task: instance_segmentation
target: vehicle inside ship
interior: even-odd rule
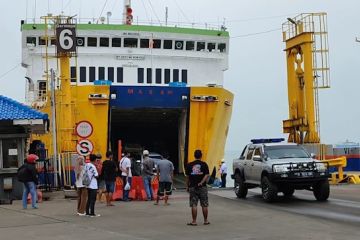
[[[174,164],[175,172],[176,173],[182,172],[182,164],[184,161],[184,153],[182,152],[185,148],[186,124],[186,110],[180,109],[149,108],[129,109],[123,109],[113,108],[110,113],[110,125],[109,132],[111,144],[113,151],[117,153],[118,151],[118,143],[121,139],[122,151],[127,150],[131,152],[136,161],[140,159],[142,150],[147,149],[151,153],[157,153],[169,159]]]

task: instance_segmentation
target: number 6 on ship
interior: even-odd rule
[[[67,53],[71,53],[76,52],[76,37],[75,24],[59,24],[56,29],[56,33],[57,45],[56,43],[57,48],[57,52],[58,54]]]

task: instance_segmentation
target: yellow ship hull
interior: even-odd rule
[[[77,153],[77,145],[82,138],[78,136],[75,129],[77,124],[82,121],[90,122],[93,129],[92,134],[87,138],[93,145],[92,153],[101,153],[104,157],[107,150],[112,150],[116,153],[119,152],[118,145],[119,140],[125,144],[138,141],[139,145],[152,151],[170,150],[170,160],[175,160],[177,173],[183,173],[185,164],[194,160],[193,152],[197,149],[201,149],[203,153],[203,159],[208,163],[210,171],[214,171],[224,157],[224,151],[232,110],[233,94],[223,88],[211,87],[193,87],[187,88],[177,87],[173,88],[165,87],[142,87],[96,86],[71,86],[72,104],[72,116],[63,115],[62,109],[61,92],[56,93],[57,98],[56,111],[58,152],[62,153],[67,150],[61,133],[67,129],[61,129],[61,121],[72,121],[72,136],[70,146],[70,152]],[[33,135],[32,139],[38,139],[45,143],[49,156],[53,155],[53,140],[51,129],[48,134],[40,136]],[[52,118],[50,104],[41,109]],[[153,135],[147,141],[143,140],[147,135]],[[153,132],[146,135],[146,129]],[[160,116],[168,116],[164,121]],[[141,128],[144,124],[148,128]],[[141,132],[138,128],[145,129]],[[139,120],[143,121],[136,125]],[[159,120],[155,119],[159,115]]]

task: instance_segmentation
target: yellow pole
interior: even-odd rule
[[[314,87],[313,64],[313,59],[312,50],[313,42],[306,42],[302,44],[302,48],[304,60],[304,72],[305,90],[307,123],[308,127],[308,131],[305,137],[305,143],[319,143],[320,141],[316,127],[315,109],[314,92]]]
[[[61,112],[59,126],[60,124],[61,138],[61,152],[67,152],[74,151],[75,146],[72,146],[73,123],[72,110],[72,103],[70,79],[70,57],[67,53],[60,56],[60,68],[61,72],[60,76],[61,82],[61,88],[62,100],[61,107],[62,111]]]

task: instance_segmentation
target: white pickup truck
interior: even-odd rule
[[[238,198],[245,198],[249,188],[261,187],[263,199],[267,202],[271,202],[277,199],[278,192],[282,192],[287,197],[293,196],[295,190],[305,189],[312,191],[315,197],[318,201],[327,201],[330,191],[328,179],[329,177],[328,166],[327,164],[313,158],[302,146],[292,143],[285,143],[283,138],[277,139],[253,139],[244,149],[240,157],[233,160],[233,175],[231,176],[235,182],[235,192]]]

